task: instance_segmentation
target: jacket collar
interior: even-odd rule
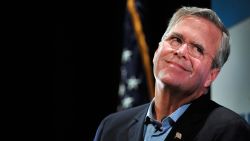
[[[145,119],[144,121],[149,105],[150,104],[146,104],[144,107],[144,109],[139,112],[135,115],[135,118],[127,125],[129,125],[128,129],[129,131],[128,130],[129,141],[142,141],[143,139],[144,125]]]

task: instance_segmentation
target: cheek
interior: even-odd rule
[[[156,63],[158,62],[160,58],[162,58],[166,56],[170,53],[173,52],[170,48],[165,46],[162,46],[158,48],[154,55],[153,62]]]
[[[194,70],[192,75],[190,76],[192,77],[196,77],[200,83],[202,83],[206,80],[209,73],[210,68],[209,64],[204,63],[204,64],[199,63],[201,62],[197,63],[197,62],[192,66],[194,66]]]
[[[170,54],[171,56],[171,50],[167,49],[169,48],[163,47],[159,47],[157,51],[155,53],[153,59],[154,69],[159,69],[163,67],[163,64],[165,64],[164,62],[164,58],[169,56]]]

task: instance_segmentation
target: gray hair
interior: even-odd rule
[[[228,30],[227,30],[222,22],[215,12],[213,10],[205,8],[191,7],[182,7],[176,11],[171,19],[170,20],[167,29],[162,38],[162,40],[164,39],[173,27],[175,25],[182,19],[187,16],[194,16],[201,17],[210,21],[213,23],[221,30],[222,34],[222,38],[221,43],[219,49],[218,49],[214,59],[213,60],[212,64],[212,68],[220,68],[224,65],[227,60],[230,53],[230,45],[229,41],[230,37]]]

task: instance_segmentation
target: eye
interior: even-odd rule
[[[195,52],[203,55],[204,53],[204,49],[198,45],[193,45],[191,46],[193,51]]]
[[[177,47],[181,45],[182,45],[183,42],[180,38],[176,37],[171,37],[170,40],[170,44],[175,47]]]

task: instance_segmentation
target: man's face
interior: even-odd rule
[[[190,16],[184,18],[176,24],[164,38],[160,43],[153,60],[154,66],[154,74],[157,80],[158,80],[164,84],[164,86],[169,86],[184,91],[192,93],[198,90],[202,90],[204,87],[208,87],[216,77],[219,71],[214,71],[217,69],[211,69],[212,61],[220,44],[221,36],[222,35],[219,29],[209,21],[202,18]],[[202,56],[197,56],[195,51],[203,52]],[[172,46],[177,46],[178,44],[179,48],[175,48]]]

